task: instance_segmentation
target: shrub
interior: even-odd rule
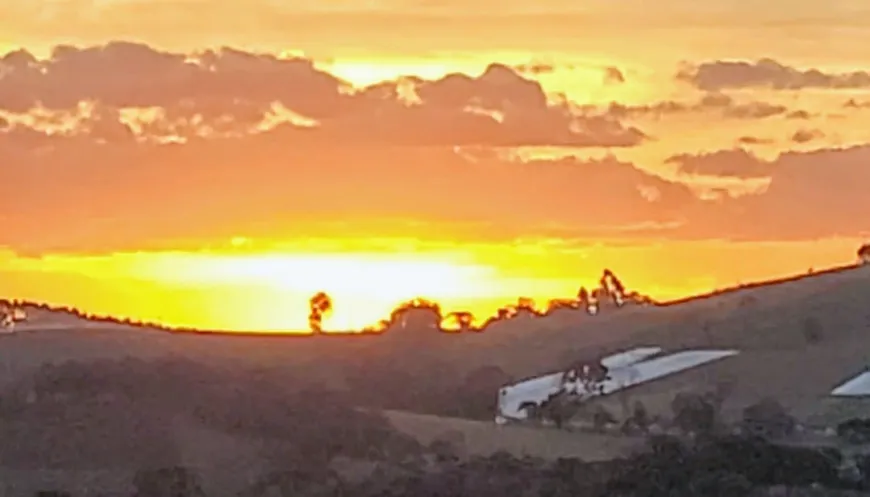
[[[593,425],[596,430],[601,431],[605,430],[609,425],[617,423],[617,420],[614,415],[607,410],[602,406],[596,406],[595,410],[593,414]]]
[[[429,449],[440,459],[450,460],[461,459],[467,457],[466,442],[465,435],[461,432],[457,430],[449,430],[435,437],[429,445]]]
[[[643,431],[647,431],[649,426],[651,423],[650,417],[646,408],[642,402],[636,401],[633,407],[631,419],[632,423],[638,428]]]
[[[716,410],[714,404],[701,395],[687,392],[682,392],[677,394],[671,404],[672,411],[674,416],[674,424],[684,432],[705,433],[711,433],[715,427],[716,421]]]
[[[685,452],[685,448],[679,439],[670,435],[652,435],[647,441],[649,452],[653,455],[661,458],[678,461],[683,459]]]
[[[710,497],[745,497],[750,494],[752,488],[752,484],[744,475],[723,470],[710,470],[696,473],[689,482],[686,495]]]
[[[138,471],[134,477],[133,484],[135,490],[134,497],[205,497],[198,475],[186,468],[177,466],[173,467]]]
[[[796,421],[786,410],[780,403],[773,399],[765,398],[759,402],[747,407],[743,412],[742,427],[748,433],[768,437],[783,437],[793,434],[796,426]]]
[[[836,431],[837,436],[849,443],[856,444],[861,444],[870,443],[870,419],[866,418],[853,418],[838,424]]]

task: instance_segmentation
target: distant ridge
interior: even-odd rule
[[[221,337],[235,336],[242,338],[296,339],[317,336],[323,337],[370,336],[380,336],[385,330],[373,331],[359,330],[351,330],[335,332],[326,332],[314,334],[308,330],[254,331],[211,330],[187,327],[178,327],[152,322],[137,321],[132,319],[90,315],[74,307],[5,298],[0,298],[0,304],[8,304],[25,308],[34,308],[44,311],[64,314],[93,323],[110,324],[131,327],[139,329],[177,334],[188,334]],[[742,291],[774,286],[861,269],[864,265],[860,263],[853,263],[804,273],[736,285],[703,293],[675,299],[662,301],[651,299],[648,304],[656,308],[667,308],[722,296]]]
[[[666,301],[655,301],[653,305],[657,307],[668,307],[707,299],[746,290],[778,285],[823,276],[847,272],[862,268],[862,264],[848,264],[850,265],[837,266],[830,268],[789,276],[741,284],[700,294],[690,296]]]

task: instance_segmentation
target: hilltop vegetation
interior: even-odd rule
[[[363,329],[324,333],[323,321],[333,310],[336,304],[326,292],[318,292],[309,299],[309,330],[296,330],[299,337],[341,334],[381,334],[387,331],[411,328],[420,328],[446,332],[482,332],[492,325],[523,315],[544,317],[560,310],[582,310],[594,315],[604,308],[617,308],[627,305],[655,305],[655,300],[634,291],[627,291],[617,276],[610,269],[605,269],[597,287],[589,290],[581,286],[576,295],[569,298],[550,299],[542,308],[528,297],[519,297],[515,303],[502,306],[494,316],[480,318],[467,311],[454,311],[445,313],[437,302],[421,297],[411,299],[398,305],[385,320]],[[20,309],[37,313],[50,313],[78,320],[140,327],[170,332],[203,332],[193,328],[168,326],[160,323],[93,314],[70,306],[54,306],[49,304],[8,299],[0,299],[0,314],[5,314],[7,309]]]

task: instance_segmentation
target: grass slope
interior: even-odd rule
[[[830,389],[870,365],[870,266],[829,271],[661,305],[606,311],[594,318],[578,311],[559,311],[544,317],[522,316],[493,325],[487,332],[449,335],[417,330],[391,331],[380,337],[303,338],[297,337],[251,337],[172,333],[102,323],[96,327],[81,319],[44,312],[31,314],[32,320],[20,334],[0,337],[0,384],[25,379],[43,364],[131,357],[149,360],[182,357],[225,370],[257,368],[269,373],[268,380],[280,386],[282,378],[306,377],[334,388],[354,389],[349,380],[369,381],[378,390],[412,390],[421,400],[436,394],[431,388],[416,388],[414,381],[443,381],[446,403],[465,375],[483,366],[496,366],[515,379],[559,369],[573,358],[644,345],[659,345],[669,349],[700,347],[733,347],[744,351],[741,355],[701,369],[633,388],[626,393],[632,400],[643,400],[652,411],[665,410],[677,391],[705,389],[725,379],[735,385],[725,409],[734,414],[761,397],[773,396],[808,418],[849,412],[840,402],[825,398]],[[392,423],[424,440],[453,429],[464,433],[472,451],[486,452],[498,448],[519,452],[567,454],[581,446],[587,459],[611,450],[612,441],[577,435],[577,439],[554,432],[513,428],[499,431],[495,426],[454,419],[391,413]],[[43,445],[32,442],[44,437],[49,445],[58,437],[46,432],[43,436],[24,426],[15,430],[33,435],[20,440],[40,451]],[[808,341],[804,329],[809,319],[817,322],[818,340]],[[354,367],[360,367],[369,376],[354,374]],[[604,401],[615,405],[622,399],[615,397]]]

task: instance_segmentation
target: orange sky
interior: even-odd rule
[[[870,6],[859,0],[771,2],[662,0],[652,12],[641,0],[570,2],[408,1],[322,2],[252,0],[244,5],[216,0],[69,0],[62,2],[0,0],[0,101],[0,295],[69,304],[88,310],[191,326],[238,329],[304,328],[309,294],[322,289],[334,294],[337,309],[325,327],[337,329],[370,325],[402,300],[422,295],[483,314],[521,294],[541,299],[572,295],[580,284],[593,284],[604,267],[613,268],[629,287],[663,298],[850,261],[870,228],[862,215],[870,204],[870,66],[866,62]]]

